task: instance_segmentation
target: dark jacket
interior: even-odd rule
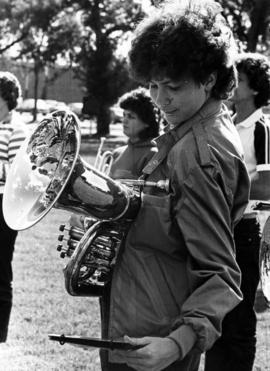
[[[126,334],[132,337],[155,336],[171,336],[178,344],[184,357],[193,346],[203,352],[211,347],[214,342],[220,335],[222,318],[241,301],[240,282],[240,273],[235,257],[233,235],[233,227],[240,219],[248,201],[249,189],[249,177],[242,158],[242,149],[239,137],[227,111],[220,101],[210,99],[194,117],[158,138],[157,143],[159,150],[144,170],[148,180],[155,181],[162,179],[170,179],[170,192],[151,187],[143,191],[141,209],[130,229],[123,249],[114,272],[111,288],[108,334],[110,338],[118,339]],[[112,353],[110,357],[110,362],[119,362]]]

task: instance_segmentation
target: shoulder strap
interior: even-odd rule
[[[200,163],[201,166],[205,166],[210,164],[210,153],[208,145],[207,136],[207,134],[201,123],[197,123],[199,124],[193,126],[192,128],[197,146],[199,155]]]
[[[167,156],[174,144],[177,142],[178,138],[174,135],[171,133],[167,136],[166,141],[166,145],[161,146],[151,159],[143,169],[142,171],[143,175],[140,178],[144,179],[154,171],[163,161]]]
[[[142,172],[143,173],[140,179],[144,179],[154,171],[161,163],[167,156],[174,144],[177,143],[180,138],[177,131],[172,130],[168,136],[166,145],[162,146],[143,169]],[[205,166],[210,164],[210,153],[208,145],[207,136],[202,124],[198,122],[194,125],[192,127],[193,132],[198,149],[200,161],[201,166]]]

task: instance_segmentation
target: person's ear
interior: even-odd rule
[[[218,73],[214,72],[210,74],[206,80],[204,85],[205,87],[205,91],[209,93],[210,92],[211,92],[216,83],[217,79],[217,74]]]

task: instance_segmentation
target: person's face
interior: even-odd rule
[[[147,126],[139,117],[136,113],[130,110],[125,109],[124,111],[123,109],[123,131],[126,136],[131,140],[135,140],[139,139],[139,134],[142,130],[146,128]]]
[[[238,75],[238,87],[234,89],[233,94],[233,95],[230,100],[237,104],[237,103],[246,102],[248,103],[251,99],[252,102],[256,93],[253,89],[250,88],[247,75],[243,72],[239,72]]]
[[[190,78],[178,80],[174,80],[165,77],[164,79],[158,80],[153,79],[150,83],[150,94],[153,100],[160,109],[164,112],[166,121],[172,126],[174,126],[187,120],[193,116],[202,106],[208,98],[210,94],[210,86],[207,84],[198,84]]]
[[[8,115],[9,111],[7,103],[1,96],[0,94],[0,121],[1,121]]]

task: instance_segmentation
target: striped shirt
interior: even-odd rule
[[[12,112],[8,120],[0,122],[0,193],[3,193],[6,176],[6,174],[10,165],[22,143],[26,137],[27,133],[26,126],[21,119],[19,114],[15,112]]]
[[[237,130],[240,136],[242,144],[244,150],[244,154],[245,162],[247,166],[250,178],[253,179],[257,172],[262,171],[270,171],[270,130],[269,121],[263,113],[261,109],[258,109],[246,119],[236,125]]]
[[[244,157],[245,161],[249,174],[251,181],[255,177],[258,172],[265,171],[270,171],[270,121],[267,116],[263,114],[262,109],[258,109],[244,120],[236,125],[236,128],[240,136],[244,152]],[[251,199],[245,212],[245,214],[255,213],[252,209],[254,203]]]

